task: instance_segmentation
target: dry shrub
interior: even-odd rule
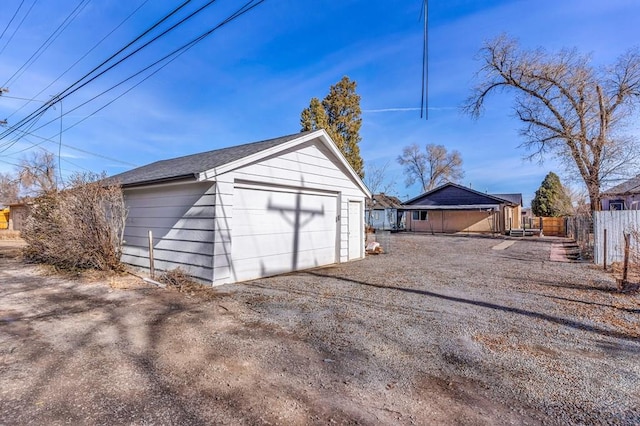
[[[635,227],[629,232],[630,236],[630,241],[629,270],[629,275],[633,277],[637,283],[640,283],[640,229]]]
[[[26,240],[25,257],[36,262],[49,264],[58,268],[70,270],[81,269],[95,269],[105,271],[123,271],[123,266],[120,261],[126,212],[123,194],[119,185],[104,182],[103,177],[92,174],[78,174],[73,177],[69,188],[62,191],[49,191],[36,198],[30,215],[21,236]]]
[[[165,284],[170,288],[176,289],[180,292],[198,296],[208,300],[212,300],[219,297],[222,294],[211,287],[194,282],[191,277],[186,271],[179,267],[174,269],[164,272],[158,277],[158,281]]]

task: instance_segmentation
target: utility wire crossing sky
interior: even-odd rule
[[[61,173],[66,177],[76,171],[116,173],[154,161],[299,132],[300,113],[313,97],[324,98],[330,87],[346,75],[357,82],[362,106],[361,153],[366,165],[381,167],[388,163],[387,179],[395,181],[394,192],[404,200],[419,194],[418,186],[405,187],[401,167],[396,160],[404,145],[436,143],[461,152],[465,174],[462,184],[485,193],[523,193],[527,206],[548,171],[555,171],[565,182],[580,188],[553,157],[540,164],[526,161],[510,94],[491,98],[484,115],[477,122],[459,111],[470,92],[480,63],[475,59],[484,42],[504,33],[517,38],[526,49],[540,47],[553,51],[569,47],[590,55],[594,66],[607,65],[639,42],[640,3],[634,0],[588,1],[467,1],[428,2],[428,41],[426,45],[424,0],[396,1],[367,0],[302,2],[289,0],[151,2],[147,0],[116,2],[101,0],[5,0],[0,18],[0,124],[0,172],[12,172],[24,154],[42,149],[61,155]],[[640,130],[633,126],[625,131],[638,138]]]

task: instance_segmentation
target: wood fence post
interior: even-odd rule
[[[150,230],[148,231],[149,245],[149,258],[150,276],[153,280],[155,278],[154,263],[153,242],[153,238],[152,231]]]
[[[630,234],[623,234],[625,242],[624,254],[623,275],[621,283],[620,290],[624,290],[627,284],[628,272],[629,251],[630,247]]]
[[[607,268],[607,229],[604,229],[603,232],[603,243],[604,263],[604,269],[606,272]]]

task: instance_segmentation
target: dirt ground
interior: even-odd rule
[[[222,287],[212,291],[182,293],[149,285],[132,276],[99,279],[62,277],[40,267],[22,263],[16,242],[0,241],[0,424],[189,424],[531,424],[640,424],[640,296],[615,292],[615,278],[587,263],[549,261],[553,240],[525,239],[495,250],[501,239],[403,234],[393,236],[388,252],[352,263]]]

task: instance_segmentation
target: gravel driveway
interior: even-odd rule
[[[187,294],[149,287],[136,280],[115,277],[105,283],[43,275],[38,268],[22,264],[0,245],[0,424],[534,424],[640,424],[640,296],[616,294],[614,278],[587,263],[549,262],[553,240],[524,239],[500,250],[491,249],[504,240],[490,238],[401,234],[392,236],[391,254],[371,256],[362,261],[218,288],[216,292]]]

